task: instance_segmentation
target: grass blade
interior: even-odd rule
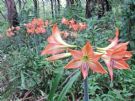
[[[61,72],[58,72],[58,73],[54,79],[52,83],[52,87],[50,91],[48,99],[49,101],[53,101],[53,98],[58,85],[63,73],[63,70],[65,69],[61,68],[60,69],[59,71]]]
[[[77,79],[80,74],[80,72],[78,72],[74,75],[72,75],[74,76],[70,79],[61,92],[59,97],[57,101],[63,101],[63,99],[66,94],[73,84]]]

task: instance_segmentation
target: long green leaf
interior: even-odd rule
[[[80,72],[77,72],[68,82],[65,86],[61,92],[59,97],[57,101],[62,101],[66,94],[73,84],[77,79],[80,74]]]
[[[53,101],[53,98],[58,85],[63,73],[63,69],[64,70],[62,67],[59,71],[61,71],[57,74],[56,79],[55,77],[52,83],[52,87],[49,94],[48,99],[49,101]]]
[[[21,71],[21,89],[25,89],[26,88],[25,83],[25,77],[23,71]]]

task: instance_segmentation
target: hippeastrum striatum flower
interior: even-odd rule
[[[109,74],[112,82],[113,78],[113,69],[129,69],[129,66],[126,62],[126,60],[130,59],[132,57],[132,53],[129,51],[127,51],[127,48],[128,42],[124,43],[120,43],[116,45],[116,46],[111,48],[105,51],[107,52],[103,55],[102,54],[102,59],[103,59],[108,68]]]
[[[111,48],[112,48],[118,44],[119,40],[118,36],[119,38],[119,29],[117,27],[115,33],[115,38],[111,40],[111,42],[107,47],[103,48],[96,48],[101,51],[103,50],[107,50]]]
[[[50,54],[55,55],[53,54],[57,54],[63,52],[68,48],[77,47],[75,45],[71,45],[66,43],[62,38],[61,36],[61,32],[58,28],[57,24],[54,24],[53,28],[52,29],[52,34],[47,40],[49,44],[47,45],[41,53],[41,55]]]
[[[62,24],[69,25],[69,22],[64,16],[61,21]]]
[[[120,29],[116,28],[115,36],[116,34],[115,38],[111,41],[111,44],[104,48],[106,49],[106,50],[111,48],[118,44],[119,40],[118,36],[119,38],[119,30]]]
[[[39,34],[47,32],[46,31],[46,29],[44,27],[44,21],[42,19],[38,18],[34,18],[32,21],[27,24],[25,24],[26,28],[28,33],[32,34],[36,33],[34,34]]]
[[[103,59],[108,69],[111,80],[112,82],[113,78],[113,69],[129,69],[129,66],[126,62],[126,60],[130,59],[132,55],[133,54],[129,51],[127,51],[127,48],[128,42],[124,43],[118,43],[119,41],[118,37],[119,35],[119,31],[117,27],[116,30],[115,35],[116,35],[114,39],[112,40],[111,41],[110,45],[106,46],[108,47],[102,48],[97,48],[98,52],[100,52],[104,54],[101,58]]]
[[[87,28],[87,24],[85,23],[79,23],[79,30],[81,31],[86,29]]]
[[[64,67],[67,69],[81,68],[80,69],[81,71],[84,79],[86,79],[87,75],[88,77],[88,72],[89,68],[94,72],[103,73],[101,74],[107,73],[106,71],[98,61],[101,56],[101,55],[96,54],[94,53],[92,48],[89,42],[88,41],[84,47],[83,47],[81,51],[75,50],[71,50],[71,49],[69,50],[72,56],[73,56],[73,60],[72,60]]]

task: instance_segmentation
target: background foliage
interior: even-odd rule
[[[82,101],[83,92],[82,89],[82,78],[77,71],[71,70],[64,70],[63,67],[67,63],[68,59],[63,61],[59,60],[54,62],[49,62],[45,60],[45,56],[40,56],[41,51],[47,43],[46,41],[47,37],[51,34],[51,27],[47,27],[47,33],[40,35],[29,35],[24,28],[17,32],[16,35],[10,38],[6,36],[6,29],[9,27],[7,18],[6,17],[6,10],[4,0],[1,0],[0,3],[0,35],[4,36],[0,41],[0,101],[8,101],[12,99],[14,101],[47,101],[78,101],[76,100]],[[18,13],[18,18],[21,26],[26,23],[32,20],[36,16],[44,19],[44,20],[48,19],[55,23],[57,22],[61,30],[66,30],[67,28],[60,23],[63,16],[69,19],[73,18],[80,22],[86,22],[88,25],[88,29],[82,32],[77,33],[77,38],[70,37],[68,40],[69,43],[76,43],[83,47],[87,39],[95,46],[103,47],[109,44],[108,38],[113,38],[116,26],[120,29],[120,41],[130,41],[129,50],[135,51],[135,0],[108,0],[110,4],[111,9],[107,12],[99,19],[95,9],[93,16],[88,19],[85,18],[85,2],[77,0],[73,5],[64,6],[60,5],[60,14],[57,10],[58,6],[53,7],[53,16],[52,13],[51,4],[49,0],[38,0],[38,6],[36,14],[32,0],[21,0],[23,1],[20,8],[18,1],[20,0],[15,0]],[[92,101],[135,101],[135,61],[134,56],[129,62],[130,66],[130,70],[122,71],[114,70],[114,75],[115,75],[113,83],[110,83],[109,74],[103,75],[89,73],[89,79],[88,77],[89,87],[89,94]]]

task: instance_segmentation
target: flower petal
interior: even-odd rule
[[[61,21],[62,24],[68,25],[69,23],[69,22],[64,16]]]
[[[64,51],[66,47],[62,45],[52,44],[48,44],[45,48],[41,53],[41,55],[50,54],[54,54],[59,53]]]
[[[60,32],[57,25],[58,24],[54,24],[54,25],[52,29],[52,34],[57,42],[58,42],[63,45],[70,47],[76,47],[76,46],[68,44],[63,40],[60,34]]]
[[[124,58],[126,53],[128,52],[126,51],[120,51],[122,52],[112,54],[111,57],[111,58],[116,60],[123,59]]]
[[[79,25],[80,31],[81,31],[87,28],[87,24],[85,23],[79,23]]]
[[[116,60],[118,61],[114,61],[113,67],[119,69],[129,69],[129,65],[123,60]]]
[[[127,60],[131,58],[132,56],[132,52],[130,51],[126,51],[124,55],[123,60]]]
[[[91,70],[95,72],[104,74],[107,73],[107,72],[98,61],[92,61],[94,62],[89,61],[89,66]]]
[[[58,43],[55,39],[53,35],[49,36],[47,40],[49,44],[50,43],[54,43],[57,44]]]
[[[68,49],[69,51],[72,55],[74,59],[80,59],[82,56],[82,52],[77,50]]]
[[[94,61],[97,61],[101,58],[102,54],[98,53],[99,52],[94,52],[94,59],[93,57]]]
[[[72,18],[73,19],[69,20],[69,24],[71,25],[76,23],[76,21]]]
[[[66,51],[63,49],[57,49],[49,51],[43,50],[41,53],[41,55],[52,54],[52,55],[60,53]]]
[[[108,69],[111,80],[112,82],[113,80],[113,69],[110,64],[110,61],[105,61],[105,63]]]
[[[81,66],[82,62],[80,60],[76,60],[74,59],[70,61],[65,67],[66,69],[79,68]]]
[[[107,50],[115,46],[116,44],[117,46],[117,44],[119,40],[118,41],[119,33],[119,29],[117,27],[116,30],[115,35],[116,35],[114,39],[112,40],[111,44],[104,48],[105,49]]]
[[[94,53],[92,48],[89,42],[85,43],[87,44],[82,48],[83,55],[86,56],[93,57]]]
[[[87,63],[83,63],[81,66],[81,71],[84,79],[86,79],[87,75],[88,77],[88,73],[89,67],[88,69],[89,65]]]
[[[64,58],[71,56],[71,54],[69,53],[61,53],[63,54],[58,54],[51,56],[45,59],[49,60],[47,61],[52,61]]]
[[[109,50],[113,50],[111,51],[116,50],[113,52],[118,52],[127,50],[127,46],[129,42],[125,42],[127,43],[120,43],[116,45],[116,46]]]
[[[109,49],[106,51],[108,56],[111,56],[111,58],[116,59],[123,59],[125,56],[125,58],[128,57],[126,58],[130,57],[129,58],[133,55],[129,52],[125,50],[127,50],[127,46],[128,42],[126,43],[121,43],[115,46],[114,48],[110,49]],[[127,55],[126,56],[126,54],[127,54]]]
[[[77,24],[72,24],[71,26],[74,31],[78,31],[79,29],[79,24],[75,23]]]

